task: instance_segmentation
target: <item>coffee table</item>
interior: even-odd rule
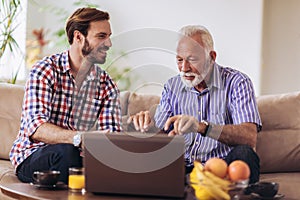
[[[108,194],[94,195],[96,194],[88,193],[82,194],[69,192],[68,189],[57,189],[53,190],[39,189],[30,184],[22,183],[4,183],[0,185],[1,192],[6,195],[13,198],[25,200],[54,200],[52,199],[59,200],[95,200],[99,199],[116,200],[124,200],[128,199],[135,200],[146,200],[144,199],[154,200],[158,199],[160,200],[165,199],[161,197],[143,196],[116,195]],[[194,200],[196,199],[192,190],[189,186],[188,188],[187,186],[185,196],[182,200]],[[256,199],[248,195],[241,195],[238,200],[252,200]],[[281,200],[293,200],[288,198],[284,198]],[[173,198],[171,198],[164,198],[169,200]]]
[[[0,186],[2,193],[10,197],[18,199],[27,200],[48,200],[52,199],[61,200],[84,200],[105,199],[118,200],[131,199],[135,200],[150,199],[152,200],[157,199],[164,199],[160,197],[159,198],[155,197],[147,196],[139,196],[119,195],[105,194],[97,195],[90,193],[83,193],[85,194],[78,193],[74,193],[67,190],[69,189],[57,189],[53,190],[43,189],[36,188],[35,186],[25,183],[2,183]],[[186,196],[181,199],[188,200],[194,200],[194,196],[191,188],[186,188]],[[169,197],[165,199],[170,199]]]
[[[97,199],[120,200],[128,199],[137,200],[148,199],[153,200],[158,199],[163,200],[161,199],[165,199],[161,197],[145,196],[132,196],[126,195],[98,194],[96,195],[92,193],[83,193],[85,194],[71,192],[66,188],[58,188],[53,190],[45,189],[40,189],[30,184],[26,183],[5,182],[1,182],[0,187],[2,193],[8,196],[16,199],[29,200],[50,200],[54,199],[59,200],[93,200]],[[185,189],[185,197],[181,200],[194,200],[196,199],[192,188],[188,186]],[[254,198],[249,195],[240,195],[239,200],[253,200]],[[282,198],[285,200],[293,200],[288,198]],[[164,198],[170,200],[171,198]]]

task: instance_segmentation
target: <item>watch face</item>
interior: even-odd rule
[[[74,136],[73,141],[73,145],[75,146],[79,146],[81,142],[81,136],[82,135],[78,134]]]

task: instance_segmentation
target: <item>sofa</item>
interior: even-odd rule
[[[300,105],[300,92],[294,92],[292,93],[273,95],[266,95],[257,97],[258,106],[263,125],[263,129],[258,135],[256,150],[260,158],[261,166],[261,174],[260,181],[274,181],[279,183],[279,193],[284,194],[287,199],[300,199]],[[21,109],[24,91],[24,86],[0,83],[0,136],[1,140],[0,147],[0,185],[3,181],[16,182],[20,182],[14,174],[14,170],[8,158],[8,154],[14,140],[18,132],[20,123]],[[121,102],[123,126],[124,130],[129,130],[133,127],[128,126],[126,122],[129,116],[143,110],[152,110],[161,98],[157,95],[136,93],[125,91],[121,93]],[[11,199],[0,193],[0,199]]]

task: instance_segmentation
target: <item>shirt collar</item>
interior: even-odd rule
[[[71,68],[69,61],[69,50],[67,50],[62,53],[61,61],[62,71],[63,73],[70,72]],[[98,77],[97,73],[98,75],[101,71],[102,70],[101,67],[95,64],[92,68],[89,74],[87,75],[86,80],[94,80]]]
[[[69,61],[69,51],[67,50],[66,52],[65,50],[62,54],[61,60],[60,60],[62,68],[62,72],[65,73],[71,69]]]
[[[208,85],[208,88],[205,89],[201,92],[197,91],[194,87],[191,88],[185,85],[184,85],[183,89],[187,91],[198,93],[204,94],[205,93],[215,88],[218,89],[222,88],[222,84],[220,70],[220,66],[218,64],[214,63],[213,67],[210,82],[206,85]]]
[[[214,63],[213,69],[212,76],[210,83],[208,85],[209,89],[216,88],[220,88],[218,89],[222,88],[222,82],[221,77],[220,66],[218,64]]]

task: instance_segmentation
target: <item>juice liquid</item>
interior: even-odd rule
[[[84,188],[85,186],[85,179],[84,175],[69,175],[69,188],[73,190],[80,190]]]

